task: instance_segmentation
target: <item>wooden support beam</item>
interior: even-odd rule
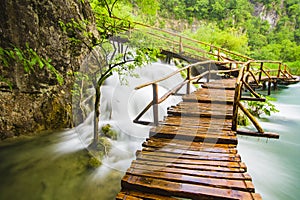
[[[260,98],[248,97],[245,96],[241,97],[241,100],[250,101],[255,101],[264,102],[267,100],[264,98]]]
[[[154,125],[157,126],[158,124],[158,120],[159,122],[158,117],[158,84],[155,83],[151,86],[153,86],[153,111]]]
[[[261,133],[259,132],[255,132],[243,130],[237,130],[237,134],[239,135],[252,136],[257,137],[261,137],[270,138],[279,139],[280,136],[278,135],[280,134],[268,132]]]
[[[264,133],[264,131],[262,127],[260,125],[256,118],[240,103],[242,102],[238,102],[238,105],[239,107],[251,121],[258,131],[260,133]]]

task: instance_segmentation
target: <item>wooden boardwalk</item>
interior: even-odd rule
[[[116,199],[125,199],[129,200],[142,199],[231,199],[261,199],[260,195],[256,193],[249,174],[246,173],[247,169],[240,156],[237,151],[237,142],[236,132],[231,130],[233,111],[234,90],[236,81],[235,79],[226,79],[216,81],[206,84],[195,92],[189,95],[184,96],[181,103],[168,109],[168,116],[158,126],[151,129],[149,138],[143,144],[143,150],[136,152],[136,160],[134,160],[121,181],[122,189],[118,194]]]

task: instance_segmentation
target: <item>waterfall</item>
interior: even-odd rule
[[[116,73],[107,79],[101,90],[101,115],[99,125],[101,127],[106,124],[110,124],[114,130],[115,130],[120,134],[117,140],[110,140],[112,144],[112,148],[102,162],[103,163],[98,172],[103,175],[111,169],[118,170],[124,172],[129,166],[135,155],[135,152],[142,147],[142,143],[148,135],[150,127],[133,123],[133,119],[137,116],[152,99],[152,85],[148,86],[139,90],[135,90],[135,87],[150,81],[153,81],[163,77],[177,70],[175,66],[159,63],[153,63],[137,69],[133,72],[139,76],[137,77],[126,77],[127,83],[125,84],[120,82],[117,74]],[[85,147],[86,147],[91,143],[93,135],[93,113],[90,113],[84,123],[81,124],[75,128],[75,131]],[[179,73],[171,78],[158,84],[159,85],[158,92],[160,97],[183,80],[183,79]],[[162,120],[167,114],[167,107],[174,105],[181,101],[181,97],[177,96],[172,96],[159,105],[159,120]],[[141,120],[153,121],[152,107],[150,108]],[[178,93],[183,93],[187,90],[184,86]]]

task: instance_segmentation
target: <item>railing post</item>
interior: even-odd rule
[[[248,62],[246,71],[249,72],[250,70],[250,62],[249,64]],[[248,83],[249,81],[249,76],[248,74],[245,78],[245,82]]]
[[[281,69],[281,67],[282,63],[279,63],[279,65],[277,77],[278,79],[280,77]]]
[[[180,35],[179,40],[179,54],[183,53],[183,46],[182,42],[182,38]]]
[[[153,111],[154,125],[157,126],[158,124],[158,85],[159,84],[155,83],[153,85],[152,83],[153,89]]]
[[[259,76],[259,78],[258,82],[260,83],[262,76],[263,64],[265,63],[261,62]]]
[[[244,69],[246,68],[242,68],[239,72],[239,77],[238,75],[237,82],[235,88],[234,102],[233,107],[233,114],[232,125],[232,129],[233,131],[237,131],[238,121],[238,116],[239,102],[241,98],[242,88],[242,83],[243,85],[242,79],[244,75]]]
[[[218,48],[218,61],[222,60],[220,58],[220,48]]]
[[[209,74],[208,72],[207,79],[207,84],[210,80],[211,76],[211,63],[209,63],[208,70]]]
[[[191,77],[191,69],[189,66],[187,69],[187,78],[186,78],[188,81],[187,85],[187,89],[186,93],[189,94],[190,94],[190,89],[191,81],[190,83]]]

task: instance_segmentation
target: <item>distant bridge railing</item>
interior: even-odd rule
[[[221,48],[211,44],[197,40],[189,38],[183,35],[175,33],[171,31],[165,30],[147,25],[137,22],[131,22],[133,25],[133,27],[128,27],[127,32],[128,30],[129,37],[140,37],[139,34],[143,34],[143,36],[147,38],[147,41],[152,42],[166,54],[168,54],[178,58],[188,58],[197,60],[197,62],[205,60],[230,61],[244,61],[253,60],[252,58],[223,48]],[[117,17],[112,18],[119,20],[124,20]]]

